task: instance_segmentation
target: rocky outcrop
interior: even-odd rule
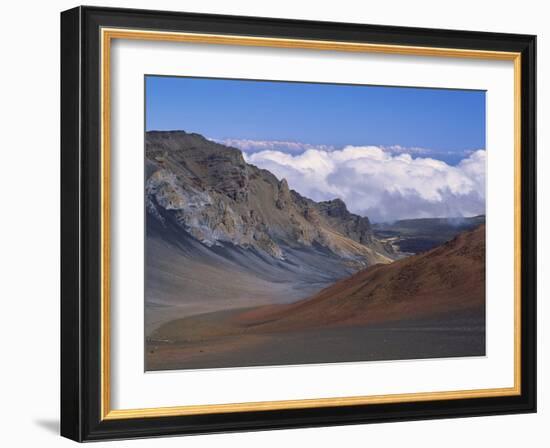
[[[147,176],[146,185],[146,207],[150,216],[164,224],[170,219],[207,247],[222,246],[228,243],[246,249],[253,249],[283,261],[288,248],[306,248],[314,245],[323,247],[345,260],[360,267],[372,264],[389,262],[394,256],[390,247],[382,244],[374,237],[368,218],[349,213],[344,202],[339,199],[317,203],[290,189],[286,179],[279,180],[270,172],[246,163],[240,150],[215,143],[199,135],[178,131],[160,132],[147,132],[146,139]]]
[[[291,203],[292,199],[290,193],[289,187],[286,179],[282,179],[279,183],[278,188],[277,199],[275,203],[276,207],[282,210],[287,207]]]
[[[331,224],[335,228],[352,239],[362,244],[372,244],[374,240],[371,225],[368,217],[363,217],[350,213],[347,208],[345,203],[340,199],[333,200],[319,203],[318,207],[321,213]]]

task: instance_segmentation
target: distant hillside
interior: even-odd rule
[[[396,221],[392,223],[377,223],[372,225],[373,231],[375,236],[382,241],[389,242],[394,245],[395,249],[407,253],[418,253],[429,250],[450,240],[460,233],[477,227],[485,222],[485,215],[480,215],[475,217],[435,218],[409,219]]]

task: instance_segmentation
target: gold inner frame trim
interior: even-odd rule
[[[510,396],[521,394],[521,248],[521,53],[462,49],[313,40],[188,33],[149,31],[134,29],[101,28],[101,230],[101,373],[101,399],[100,411],[102,420],[193,415],[270,410],[303,409],[311,408],[390,403]],[[112,39],[121,39],[176,42],[219,45],[229,45],[368,53],[498,60],[514,61],[514,264],[514,387],[396,394],[254,402],[127,409],[111,409],[110,326],[110,132],[110,51]]]

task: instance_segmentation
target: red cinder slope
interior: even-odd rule
[[[248,326],[250,331],[278,331],[286,329],[348,324],[352,325],[421,318],[463,312],[483,312],[485,304],[485,224],[471,231],[465,232],[443,245],[424,253],[384,265],[380,264],[365,269],[324,289],[314,296],[291,305],[258,308],[242,314],[238,317],[239,323]]]

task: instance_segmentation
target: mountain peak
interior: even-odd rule
[[[319,204],[326,212],[330,216],[346,216],[349,212],[345,203],[342,199],[336,198],[331,200],[327,201],[320,202]]]

